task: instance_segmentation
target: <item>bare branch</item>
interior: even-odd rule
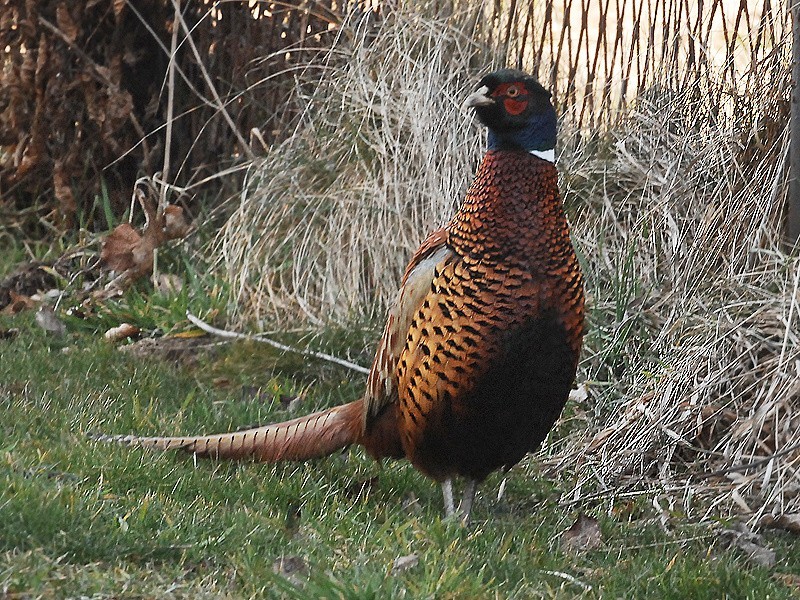
[[[186,315],[188,320],[205,332],[224,338],[249,340],[267,344],[282,351],[295,353],[320,359],[340,365],[357,372],[365,374],[369,374],[369,369],[348,361],[329,354],[310,350],[301,349],[286,345],[259,334],[246,334],[224,330],[211,326],[187,311]]]

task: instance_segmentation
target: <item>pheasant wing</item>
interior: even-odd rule
[[[368,377],[364,400],[363,419],[364,430],[368,431],[370,427],[387,406],[398,401],[397,390],[396,369],[397,361],[405,345],[409,329],[413,316],[418,310],[424,298],[429,292],[436,265],[447,259],[453,253],[447,244],[448,233],[442,228],[431,233],[416,251],[406,269],[396,301],[389,313],[386,325]]]

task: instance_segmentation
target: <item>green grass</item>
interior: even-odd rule
[[[38,330],[29,313],[0,317],[0,328],[19,327],[18,337],[0,340],[0,595],[9,597],[332,598],[783,598],[796,597],[775,574],[800,572],[800,552],[788,534],[765,532],[767,542],[777,553],[778,565],[770,570],[752,565],[743,555],[719,542],[720,525],[692,523],[674,514],[666,531],[660,526],[650,497],[579,507],[600,520],[604,540],[600,548],[575,556],[562,550],[559,536],[574,520],[579,508],[558,506],[559,496],[574,485],[568,472],[547,478],[531,457],[511,471],[504,500],[495,500],[503,474],[495,474],[482,486],[469,530],[441,519],[442,503],[438,487],[401,461],[378,466],[358,450],[305,464],[271,465],[222,463],[98,444],[85,437],[87,432],[183,433],[229,429],[291,416],[276,398],[309,390],[300,412],[357,398],[364,380],[337,367],[277,354],[262,346],[240,343],[217,347],[188,367],[161,360],[135,359],[113,348],[89,327],[72,327],[67,339],[55,343]],[[307,568],[291,582],[273,570],[280,557],[299,557]],[[416,553],[420,562],[406,572],[391,574],[394,559]]]

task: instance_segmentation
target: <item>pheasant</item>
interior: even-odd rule
[[[504,69],[485,76],[464,103],[488,129],[488,149],[460,208],[446,226],[431,233],[411,258],[379,344],[361,399],[289,421],[232,433],[182,437],[104,436],[103,440],[163,450],[179,449],[202,456],[237,459],[247,457],[269,462],[305,460],[324,456],[355,443],[375,458],[407,458],[417,470],[442,484],[446,516],[458,515],[467,523],[478,484],[497,468],[509,469],[541,444],[562,411],[575,377],[584,329],[584,294],[581,274],[560,199],[554,157],[557,121],[549,93],[533,78],[518,70]],[[453,501],[452,478],[466,479],[458,514]]]

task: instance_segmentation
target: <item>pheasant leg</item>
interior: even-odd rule
[[[452,478],[446,478],[441,484],[444,499],[445,517],[450,517],[455,514],[452,486]]]
[[[467,526],[469,523],[471,511],[477,488],[477,481],[474,479],[467,479],[460,504],[458,510],[461,516],[461,522],[463,526]]]

